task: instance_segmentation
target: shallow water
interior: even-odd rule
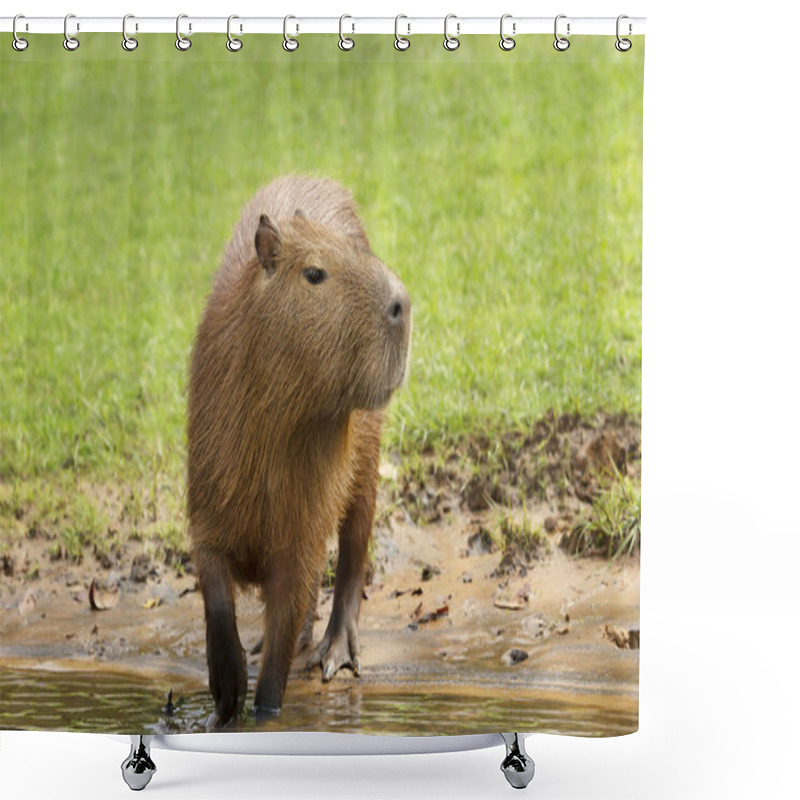
[[[596,736],[622,735],[637,728],[637,697],[565,692],[519,697],[512,689],[501,687],[483,692],[454,686],[446,692],[423,685],[392,686],[352,680],[334,689],[319,691],[315,682],[296,682],[294,690],[287,692],[281,717],[258,728],[262,730],[300,731],[307,730],[349,733],[440,735],[498,732],[504,730]],[[134,674],[23,669],[3,667],[0,671],[0,729],[55,730],[112,733],[184,733],[205,731],[213,708],[208,689]],[[235,730],[255,730],[255,722],[248,712]],[[173,713],[166,712],[166,691],[173,689]]]

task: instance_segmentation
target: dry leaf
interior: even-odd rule
[[[161,605],[162,601],[161,597],[151,597],[146,600],[143,604],[143,608],[148,609],[148,610]]]
[[[421,625],[449,615],[449,605],[444,605],[431,612],[427,612],[419,617],[418,621]]]
[[[89,601],[90,607],[94,610],[106,610],[114,608],[118,605],[120,597],[119,587],[117,586],[112,589],[102,588],[93,577],[89,589]]]
[[[525,601],[513,601],[498,599],[493,602],[494,606],[501,609],[514,610],[522,610],[525,606]]]

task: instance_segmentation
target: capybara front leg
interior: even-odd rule
[[[209,685],[215,704],[215,713],[211,727],[223,727],[235,719],[245,699],[247,687],[247,674],[245,654],[240,641],[236,624],[234,588],[228,569],[221,557],[206,550],[195,554],[196,567],[204,601],[206,626],[206,648],[209,673]]]
[[[340,526],[339,535],[339,551],[336,572],[333,606],[326,630],[308,663],[307,667],[322,666],[322,682],[328,682],[342,667],[350,667],[357,676],[360,672],[360,652],[358,636],[358,622],[368,549],[375,509],[375,479],[370,476],[361,485],[361,491],[353,500],[347,515]],[[378,475],[376,466],[373,475]]]
[[[300,629],[303,623],[310,593],[310,581],[297,564],[288,559],[272,567],[263,588],[263,597],[265,604],[265,627],[262,650],[262,663],[255,694],[254,712],[257,723],[280,714],[284,692]]]

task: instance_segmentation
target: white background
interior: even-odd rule
[[[162,15],[359,15],[535,15],[648,16],[645,89],[645,146],[642,632],[639,734],[618,739],[588,740],[539,735],[528,740],[538,768],[528,795],[540,798],[797,798],[797,719],[800,709],[796,655],[800,606],[798,583],[798,371],[800,262],[797,251],[798,203],[797,44],[798,10],[788,3],[591,2],[495,4],[485,0],[357,2],[335,5],[299,0],[268,4],[246,1],[144,2],[20,0],[3,14]],[[499,771],[502,749],[445,755],[335,758],[226,756],[154,752],[159,771],[146,791],[153,798],[385,798],[509,798],[511,791]],[[5,798],[105,798],[130,796],[118,769],[128,747],[101,736],[4,732],[0,744],[0,790]]]

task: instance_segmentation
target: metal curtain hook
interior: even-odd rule
[[[178,50],[185,51],[191,47],[191,40],[182,35],[180,29],[180,23],[182,19],[188,18],[188,14],[179,14],[176,19],[176,41],[175,45]]]
[[[127,31],[127,21],[134,18],[134,15],[130,14],[126,14],[123,18],[122,25],[122,34],[123,38],[121,44],[123,49],[129,52],[135,50],[138,46],[138,39],[128,36]]]
[[[408,50],[411,44],[410,39],[399,36],[399,23],[400,19],[407,19],[406,15],[402,14],[395,17],[395,38],[394,47],[399,51],[403,51]],[[409,27],[409,33],[410,31],[410,25]]]
[[[449,14],[445,17],[444,24],[444,36],[443,47],[449,51],[456,51],[460,45],[460,40],[456,37],[450,36],[448,32],[448,24],[450,19],[458,18],[456,14]],[[457,23],[456,31],[458,35],[459,28],[459,24]]]
[[[75,37],[69,35],[68,30],[68,23],[70,19],[76,18],[76,14],[66,14],[64,21],[64,40],[63,45],[66,50],[71,51],[77,50],[80,44],[79,40]],[[76,28],[77,31],[80,28]]]
[[[621,15],[617,18],[616,25],[616,41],[615,46],[618,51],[622,52],[626,52],[631,49],[632,43],[630,39],[620,37],[620,22],[624,19],[629,19],[628,15]],[[630,33],[631,27],[629,23],[629,35]]]
[[[227,40],[226,47],[231,52],[237,52],[243,48],[243,42],[242,40],[232,36],[231,31],[231,21],[240,18],[236,15],[232,15],[228,17],[227,26]]]
[[[12,30],[13,37],[12,46],[16,51],[21,52],[27,49],[29,43],[26,39],[22,38],[17,35],[17,20],[26,18],[23,15],[19,14],[13,17]]]
[[[343,23],[345,19],[353,19],[349,14],[343,14],[339,20],[339,48],[344,51],[348,51],[353,49],[355,44],[354,40],[352,38],[343,36]]]
[[[514,49],[516,43],[514,38],[505,35],[504,30],[504,24],[506,19],[512,18],[512,14],[503,14],[500,20],[500,40],[499,45],[502,50],[507,51]],[[512,25],[512,33],[514,30],[516,25]]]
[[[555,41],[554,42],[554,48],[559,51],[562,52],[568,49],[570,45],[570,43],[568,39],[559,36],[558,29],[558,24],[560,19],[566,19],[568,15],[560,14],[555,17],[554,30]],[[569,36],[570,30],[570,26],[567,22],[567,33]]]
[[[293,37],[289,36],[287,29],[289,19],[296,19],[296,17],[292,15],[288,15],[284,17],[283,32],[284,40],[282,46],[288,52],[292,52],[298,49],[300,43],[298,39]]]

